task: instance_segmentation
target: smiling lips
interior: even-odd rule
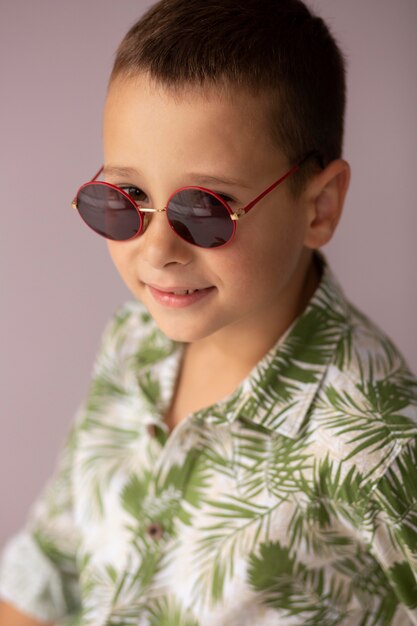
[[[155,301],[163,306],[173,308],[180,308],[189,306],[205,298],[215,290],[215,287],[210,287],[198,289],[186,289],[179,287],[173,287],[168,289],[164,289],[148,284],[147,286]]]

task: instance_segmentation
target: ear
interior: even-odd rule
[[[351,173],[349,164],[345,160],[337,159],[328,164],[325,169],[311,179],[307,185],[305,198],[307,207],[307,228],[304,243],[306,247],[313,249],[319,248],[328,242],[332,237],[341,216],[347,190],[349,185]]]

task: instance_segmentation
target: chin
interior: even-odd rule
[[[203,328],[199,328],[190,323],[181,322],[179,323],[174,320],[167,321],[158,319],[158,316],[155,316],[150,312],[158,328],[170,339],[176,342],[183,343],[192,343],[210,336],[216,329],[212,329],[207,327]]]
[[[190,329],[182,328],[178,328],[171,324],[159,324],[155,318],[155,322],[160,330],[170,339],[173,341],[181,343],[192,343],[202,338],[206,335],[200,334],[195,332]]]

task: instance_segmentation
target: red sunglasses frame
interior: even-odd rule
[[[246,214],[263,198],[301,168],[304,163],[311,158],[315,157],[319,162],[321,167],[324,167],[322,157],[318,151],[311,151],[300,161],[292,167],[282,176],[254,199],[244,207],[239,208],[234,211],[220,195],[209,189],[198,186],[185,186],[176,190],[170,195],[166,205],[162,209],[158,209],[143,207],[135,202],[124,190],[117,186],[103,181],[95,181],[104,168],[103,164],[91,180],[80,186],[72,202],[72,208],[78,209],[77,202],[78,195],[82,189],[91,184],[101,184],[112,188],[116,190],[128,199],[138,213],[140,220],[140,228],[133,236],[127,239],[117,241],[129,241],[135,238],[141,234],[143,230],[144,220],[140,213],[156,213],[167,212],[168,205],[173,196],[182,191],[188,189],[196,189],[210,194],[220,201],[227,210],[233,223],[233,230],[230,237],[225,243],[215,247],[216,249],[229,244],[233,239],[236,229],[236,221]],[[205,248],[184,239],[173,227],[168,218],[168,223],[177,236],[187,243],[208,249],[214,248]],[[97,234],[99,234],[87,222],[85,222],[87,226]],[[105,238],[105,235],[100,235]]]

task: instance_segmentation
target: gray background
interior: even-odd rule
[[[103,327],[118,305],[129,296],[110,261],[105,243],[84,227],[70,204],[77,187],[94,174],[101,162],[101,119],[107,79],[118,42],[150,3],[128,0],[36,0],[1,0],[0,5],[0,117],[1,261],[1,337],[0,544],[24,522],[29,506],[52,471],[57,453],[76,409],[86,393],[93,359]],[[417,56],[417,3],[413,0],[317,0],[309,3],[327,18],[348,57],[349,67],[345,156],[352,165],[353,175],[343,217],[334,240],[324,249],[348,295],[394,339],[415,372],[417,367],[416,269],[417,198],[416,187],[417,144],[415,60]]]

